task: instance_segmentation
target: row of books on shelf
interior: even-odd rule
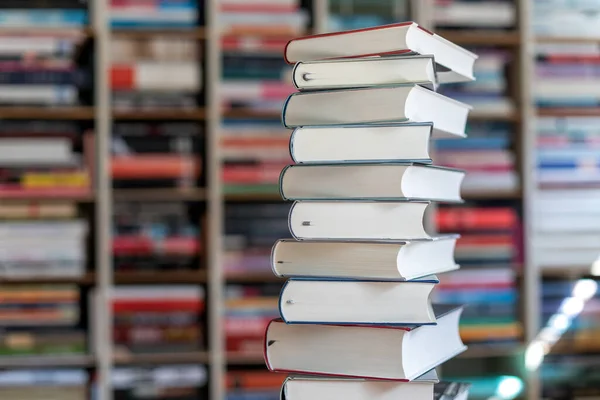
[[[196,0],[162,0],[154,2],[140,2],[133,0],[111,0],[109,14],[111,26],[118,28],[188,28],[196,26],[202,21],[202,14],[203,2]],[[20,2],[3,2],[1,6],[3,10],[0,20],[0,26],[15,28],[42,27],[61,28],[84,28],[89,24],[88,1],[72,0],[59,0],[49,1],[29,0]]]
[[[0,231],[5,239],[0,245],[2,250],[0,260],[1,271],[0,276],[14,278],[43,277],[82,277],[86,271],[88,262],[91,258],[87,250],[90,230],[87,219],[78,218],[77,207],[72,203],[7,203],[0,206],[0,215],[4,221],[0,223]],[[113,222],[113,243],[112,247],[115,269],[119,271],[194,270],[198,267],[200,256],[203,252],[199,225],[201,218],[196,207],[178,202],[136,203],[119,202],[115,204]]]
[[[110,72],[110,81],[115,108],[119,110],[159,108],[178,108],[191,109],[196,107],[203,87],[202,55],[201,46],[193,39],[169,36],[143,38],[114,37],[110,44],[112,65]],[[68,105],[87,104],[91,99],[88,93],[93,85],[93,75],[89,60],[84,56],[82,36],[75,33],[64,34],[38,33],[31,36],[20,36],[14,33],[0,34],[0,42],[6,41],[8,45],[1,48],[0,77],[0,103],[10,105]]]
[[[176,285],[172,286],[120,286],[115,289],[112,299],[113,321],[113,340],[117,359],[140,353],[182,353],[204,349],[205,340],[203,319],[205,308],[205,293],[201,286]],[[89,311],[82,308],[87,303],[78,287],[73,285],[3,285],[0,289],[0,303],[3,331],[0,337],[0,356],[5,357],[34,356],[47,357],[84,355],[89,352],[85,315],[91,315],[95,312],[92,306]]]
[[[175,400],[185,400],[205,398],[208,378],[207,368],[203,365],[173,365],[169,366],[143,367],[120,367],[112,371],[110,379],[115,400],[139,400],[143,399],[156,400],[167,398]],[[82,369],[63,369],[45,370],[33,369],[31,370],[22,370],[4,371],[0,373],[0,395],[7,398],[18,400],[40,400],[52,398],[68,400],[84,400],[96,398],[95,377],[87,371]]]
[[[94,154],[95,138],[92,133],[78,133],[55,132],[50,124],[33,124],[19,132],[2,133],[0,139],[2,150],[0,150],[0,190],[6,198],[29,194],[43,196],[85,196],[90,194],[93,185],[91,176],[94,170]],[[203,142],[200,127],[192,123],[184,124],[147,125],[134,123],[115,126],[112,144],[111,172],[113,180],[113,186],[117,188],[194,188],[201,187]]]
[[[537,0],[533,2],[533,9],[531,15],[533,31],[536,35],[547,37],[597,38],[600,34],[599,23],[599,18],[597,13],[599,6],[596,2],[584,0]]]

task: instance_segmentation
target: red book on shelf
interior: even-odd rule
[[[515,211],[511,208],[508,207],[504,208],[446,208],[438,210],[436,218],[438,229],[441,231],[452,231],[466,229],[489,229],[508,230],[513,229],[518,220]]]

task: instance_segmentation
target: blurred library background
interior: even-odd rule
[[[270,252],[275,240],[289,236],[287,219],[290,203],[281,201],[277,188],[280,170],[291,161],[288,149],[289,131],[281,126],[280,114],[284,99],[295,90],[281,53],[289,38],[411,20],[480,55],[475,67],[477,82],[444,86],[444,93],[474,106],[466,141],[436,141],[435,162],[469,171],[463,186],[464,204],[439,206],[430,220],[440,232],[461,232],[455,255],[462,270],[444,275],[435,296],[438,301],[469,303],[461,322],[461,335],[470,350],[441,368],[442,378],[472,381],[471,399],[600,399],[600,294],[596,293],[600,251],[600,0],[0,0],[0,398],[10,400],[140,400],[276,400],[284,376],[266,372],[262,352],[265,323],[278,316],[277,299],[282,282],[271,273]]]

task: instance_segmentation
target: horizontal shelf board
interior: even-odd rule
[[[522,344],[517,343],[515,344],[478,344],[468,345],[468,349],[457,357],[461,358],[484,358],[509,357],[519,355],[523,353],[524,351]]]
[[[484,191],[469,191],[461,194],[464,200],[518,200],[522,198],[522,193],[520,190],[512,191],[499,191],[488,190]]]
[[[201,108],[193,110],[169,109],[143,110],[133,110],[129,111],[117,110],[113,110],[113,118],[119,120],[178,120],[201,121],[205,119],[206,115],[205,110]]]
[[[279,193],[239,193],[235,194],[227,194],[223,196],[226,201],[258,201],[256,202],[265,201],[284,201]]]
[[[18,194],[14,193],[9,195],[5,193],[0,194],[0,199],[3,201],[9,201],[13,202],[24,201],[31,201],[52,203],[53,202],[66,202],[64,201],[81,203],[92,202],[96,200],[93,194],[85,195],[47,195],[41,196],[35,195],[31,195],[20,193]]]
[[[49,355],[45,356],[20,356],[4,357],[0,358],[0,368],[29,368],[52,367],[90,367],[94,366],[94,357],[87,355],[71,355],[67,356],[55,355]]]
[[[0,119],[35,119],[58,120],[90,120],[94,118],[94,107],[20,107],[14,106],[16,107],[0,107]]]
[[[174,364],[199,363],[208,364],[210,361],[209,352],[198,352],[167,353],[149,354],[115,354],[114,359],[115,364],[120,365],[158,364]]]
[[[517,46],[521,44],[521,39],[519,31],[498,31],[500,32],[486,30],[458,31],[440,29],[435,31],[435,33],[450,41],[460,45],[484,45],[488,46],[492,45],[499,46]]]
[[[163,29],[141,28],[126,29],[120,28],[111,30],[111,34],[116,37],[135,38],[151,38],[157,36],[173,36],[179,38],[204,39],[207,37],[207,30],[203,27],[199,27],[195,28],[183,28]]]
[[[120,201],[202,201],[206,199],[206,190],[202,188],[185,189],[166,188],[162,189],[113,189],[113,195],[114,199]]]
[[[540,271],[542,276],[547,277],[568,278],[577,279],[583,277],[588,277],[591,273],[591,265],[587,266],[580,265],[570,266],[563,266],[565,267],[555,266],[550,267],[546,266],[540,266]]]
[[[115,284],[183,284],[187,283],[194,284],[207,283],[207,271],[203,269],[200,270],[192,271],[147,271],[139,272],[135,271],[129,272],[115,272],[114,277]]]
[[[231,110],[223,111],[223,118],[228,119],[226,118],[233,119],[272,119],[281,120],[281,116],[282,116],[281,112],[260,112],[256,111],[239,109],[240,110]]]
[[[579,116],[583,116],[600,117],[600,107],[570,107],[566,108],[537,108],[537,116],[560,117]]]
[[[50,27],[4,27],[0,28],[0,34],[4,35],[9,34],[13,35],[17,35],[20,33],[24,33],[28,35],[39,35],[43,36],[50,35],[48,36],[57,35],[74,36],[78,35],[83,36],[90,36],[94,34],[93,28],[87,26],[80,28],[72,28]]]
[[[263,355],[259,354],[245,354],[227,353],[226,361],[230,365],[266,365]]]
[[[540,43],[546,43],[569,44],[595,44],[600,43],[600,37],[595,38],[591,37],[560,37],[544,36],[540,36],[535,38],[535,42]]]
[[[231,274],[226,274],[225,278],[228,283],[252,283],[275,282],[279,282],[283,283],[285,280],[285,278],[280,278],[269,272],[263,273],[255,273]]]
[[[95,283],[95,277],[93,273],[89,272],[81,276],[77,277],[75,276],[71,276],[39,277],[0,277],[0,284],[70,284],[89,285]]]
[[[469,115],[468,119],[476,121],[498,121],[517,122],[521,121],[521,115],[516,112],[503,114],[495,113],[491,113],[472,111]]]

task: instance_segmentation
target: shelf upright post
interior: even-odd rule
[[[220,104],[219,89],[222,69],[221,32],[219,28],[219,0],[206,0],[205,4],[206,52],[206,81],[205,85],[207,118],[206,126],[207,188],[207,236],[208,302],[208,332],[210,371],[210,400],[225,400],[225,375],[226,369],[224,331],[224,299],[223,294],[225,282],[222,267],[222,242],[224,218],[224,197],[222,191],[221,174],[220,130],[222,115]]]
[[[328,33],[329,6],[329,0],[313,0],[312,5],[313,18],[313,22],[314,34]]]
[[[92,6],[91,10],[95,42],[94,67],[94,111],[95,133],[95,175],[94,179],[95,187],[96,256],[95,270],[96,276],[96,300],[92,303],[96,306],[91,315],[95,318],[94,347],[94,354],[96,359],[98,375],[97,386],[97,400],[113,400],[111,376],[113,366],[112,325],[112,312],[111,303],[113,283],[113,274],[111,237],[112,211],[112,185],[110,171],[110,150],[112,123],[109,73],[110,69],[110,49],[109,0],[95,0],[90,2]]]
[[[536,131],[535,124],[536,112],[533,100],[532,87],[534,79],[535,39],[532,27],[532,2],[528,1],[518,1],[521,46],[519,55],[520,63],[521,91],[520,105],[523,113],[521,130],[522,166],[523,187],[524,251],[525,255],[523,272],[524,304],[525,344],[529,344],[536,336],[540,328],[540,271],[532,244],[534,240],[537,223],[534,210],[537,195],[536,160]],[[542,396],[538,373],[527,373],[527,399],[538,399]]]

